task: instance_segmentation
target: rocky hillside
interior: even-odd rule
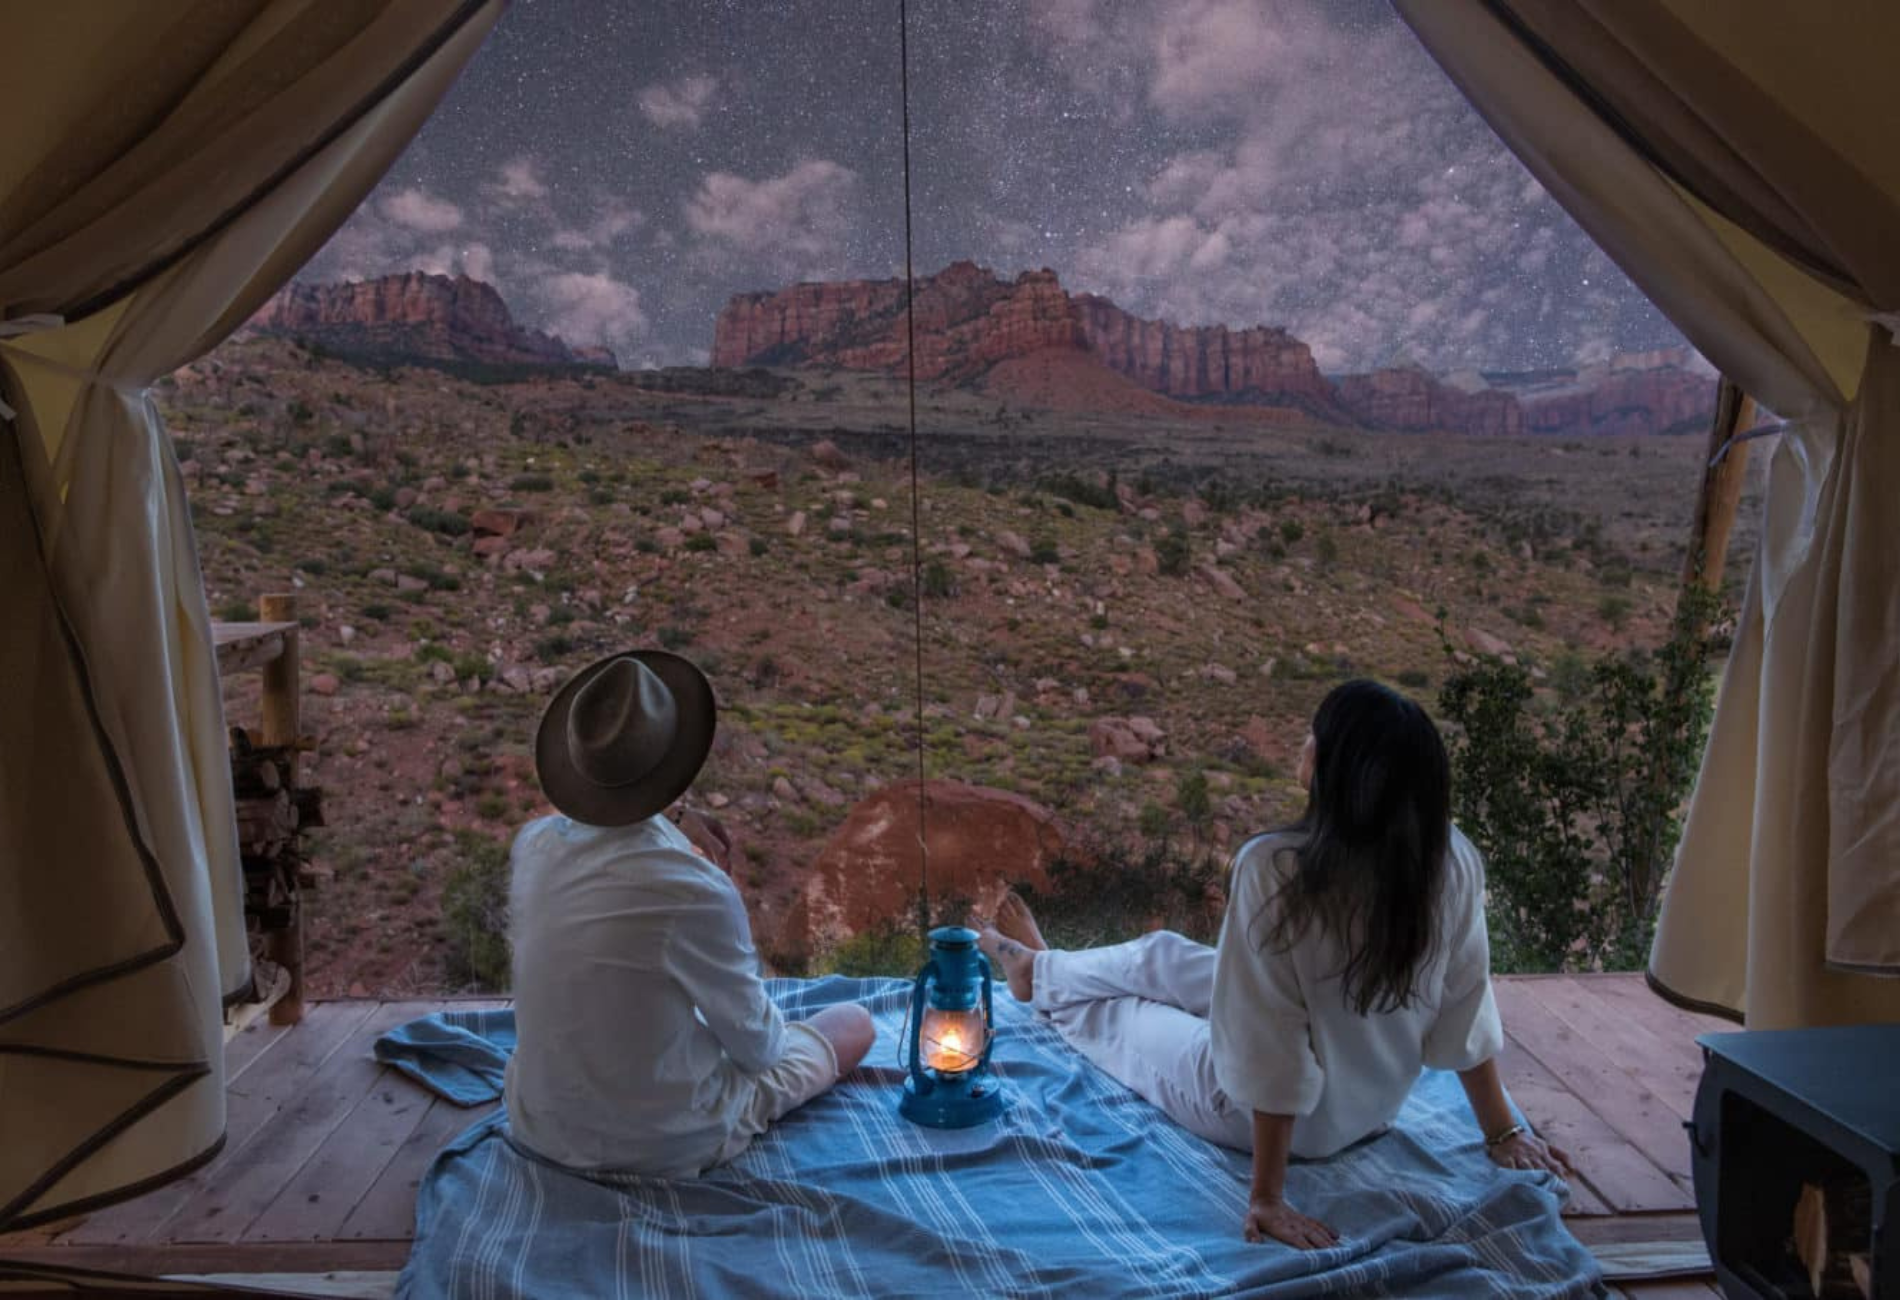
[[[380,360],[397,359],[492,365],[616,365],[615,355],[605,349],[574,347],[554,335],[517,326],[504,300],[491,285],[465,277],[412,272],[363,281],[328,284],[291,283],[274,295],[247,323],[252,330],[303,338],[339,355]]]
[[[1097,396],[1109,393],[1120,410],[1127,399],[1074,363],[1038,366],[1030,391],[1022,391],[1017,363],[1042,353],[1075,354],[1161,397],[1181,402],[1296,410],[1331,422],[1381,430],[1505,435],[1532,432],[1569,436],[1609,433],[1674,433],[1703,427],[1714,409],[1715,383],[1683,349],[1631,355],[1599,367],[1516,374],[1439,376],[1411,364],[1330,379],[1319,371],[1308,345],[1281,328],[1183,325],[1133,316],[1105,297],[1067,293],[1051,270],[1031,271],[1009,281],[963,260],[917,282],[917,374],[920,379],[960,383],[984,377],[997,391],[1055,409],[1082,410]],[[802,283],[782,290],[736,295],[716,320],[712,366],[808,366],[902,373],[907,359],[903,280]],[[1052,373],[1066,377],[1073,392],[1049,381]]]

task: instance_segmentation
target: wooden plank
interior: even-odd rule
[[[251,1021],[225,1041],[225,1072],[227,1089],[271,1049],[282,1041],[289,1031],[289,1026],[275,1026],[260,1018]]]
[[[443,1100],[435,1100],[424,1118],[383,1169],[334,1234],[337,1240],[381,1239],[407,1241],[413,1239],[416,1201],[420,1182],[438,1153],[455,1137],[496,1108],[461,1108]]]
[[[95,1213],[61,1241],[80,1245],[123,1245],[153,1240],[167,1223],[205,1189],[216,1186],[234,1157],[315,1075],[350,1038],[375,1009],[376,1003],[340,1001],[317,1004],[301,1024],[261,1043],[257,1055],[227,1087],[226,1149],[203,1169],[133,1200]]]
[[[1529,996],[1593,1045],[1608,1061],[1621,1068],[1683,1120],[1692,1118],[1694,1096],[1702,1072],[1701,1052],[1692,1041],[1660,1035],[1589,992],[1587,985],[1572,978],[1530,983],[1522,986]]]
[[[250,1225],[269,1205],[370,1090],[383,1068],[370,1056],[370,1044],[382,1031],[429,1011],[429,1002],[378,1004],[357,1027],[344,1047],[334,1053],[298,1090],[272,1121],[226,1160],[218,1162],[205,1189],[180,1210],[162,1229],[163,1240],[181,1242],[238,1242]]]
[[[298,625],[288,621],[267,621],[231,622],[213,621],[212,626],[214,645],[220,648],[268,638],[285,632]]]
[[[1534,1056],[1575,1095],[1663,1171],[1687,1184],[1690,1176],[1689,1142],[1680,1118],[1650,1090],[1602,1054],[1594,1045],[1544,1008],[1524,983],[1498,982],[1494,990],[1510,1036]]]
[[[338,1271],[397,1271],[405,1264],[411,1244],[407,1242],[364,1241],[303,1243],[196,1243],[76,1246],[52,1245],[7,1251],[8,1260],[151,1275],[241,1273],[318,1273]]]
[[[1566,1150],[1575,1162],[1578,1177],[1606,1207],[1618,1213],[1693,1209],[1693,1196],[1612,1128],[1510,1036],[1498,1063],[1508,1091],[1539,1132]]]
[[[437,1154],[456,1136],[493,1110],[495,1106],[461,1107],[435,1099],[429,1110],[341,1223],[335,1234],[338,1239],[377,1239],[409,1241],[413,1235],[417,1192],[422,1178]],[[457,1000],[456,1010],[498,1009],[509,1004],[501,1001]]]
[[[1621,1283],[1616,1287],[1616,1293],[1633,1300],[1707,1300],[1710,1296],[1719,1297],[1722,1293],[1706,1280],[1697,1278]]]
[[[1684,1213],[1649,1213],[1620,1215],[1606,1218],[1583,1219],[1567,1222],[1566,1226],[1577,1240],[1587,1246],[1615,1243],[1689,1241],[1702,1242],[1703,1236],[1699,1218],[1694,1212]]]
[[[322,1240],[335,1238],[343,1222],[424,1118],[436,1098],[398,1072],[384,1068],[367,1094],[243,1234],[243,1241]]]
[[[1591,993],[1616,1006],[1659,1034],[1678,1036],[1692,1044],[1696,1036],[1706,1033],[1735,1032],[1742,1027],[1739,1023],[1717,1016],[1689,1010],[1673,1004],[1651,990],[1640,973],[1583,975],[1577,978]]]

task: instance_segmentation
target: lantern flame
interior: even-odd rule
[[[935,1070],[949,1074],[961,1073],[977,1066],[986,1029],[979,1013],[933,1011],[926,1014],[924,1038],[924,1064]]]

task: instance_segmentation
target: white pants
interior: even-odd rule
[[[1158,931],[1123,944],[1078,951],[1040,951],[1035,954],[1032,1006],[1047,1017],[1071,1046],[1199,1138],[1242,1151],[1252,1150],[1252,1114],[1232,1104],[1220,1089],[1214,1073],[1208,1020],[1216,962],[1215,950],[1172,931]]]

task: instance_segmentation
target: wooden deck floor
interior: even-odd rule
[[[311,1005],[302,1024],[290,1029],[255,1024],[228,1044],[229,1131],[223,1153],[200,1172],[129,1203],[36,1231],[0,1237],[0,1257],[151,1274],[310,1274],[341,1270],[381,1272],[401,1268],[411,1238],[416,1185],[437,1150],[481,1113],[443,1103],[371,1059],[370,1044],[383,1030],[442,1006],[436,1002],[331,1001]],[[1701,1067],[1695,1035],[1732,1025],[1675,1009],[1649,993],[1638,975],[1504,978],[1495,981],[1509,1040],[1501,1063],[1511,1093],[1540,1130],[1570,1151],[1579,1168],[1567,1221],[1586,1245],[1698,1240],[1684,1127]],[[1637,1294],[1695,1295],[1695,1282]]]

